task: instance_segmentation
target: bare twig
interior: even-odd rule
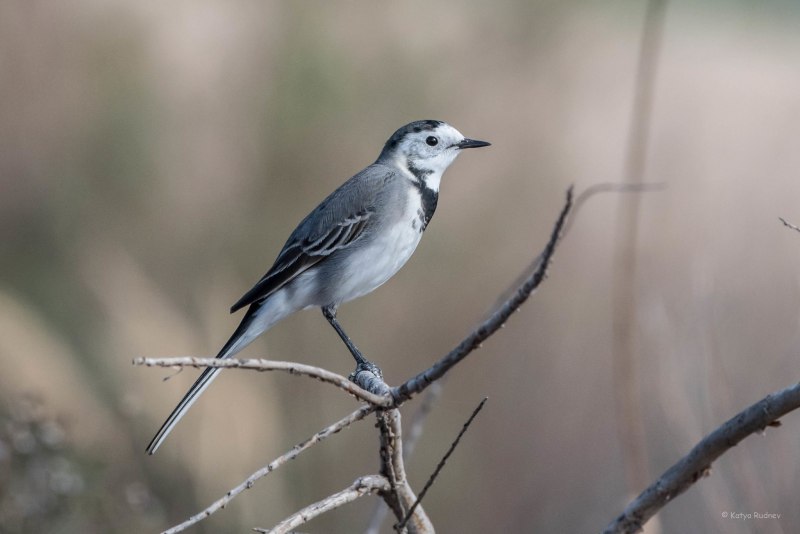
[[[616,250],[614,259],[613,346],[612,372],[615,384],[615,404],[620,445],[627,460],[625,465],[628,486],[631,491],[648,481],[645,433],[640,409],[638,361],[635,357],[636,280],[637,258],[635,253],[639,227],[640,195],[635,195],[622,204],[617,221],[616,236]],[[635,84],[633,108],[630,120],[625,167],[625,182],[629,184],[640,184],[644,177],[656,73],[666,4],[666,0],[648,0],[642,31]]]
[[[365,530],[365,534],[379,534],[382,525],[388,515],[389,509],[385,503],[381,501],[376,501],[376,504],[371,515],[371,517],[367,527]]]
[[[438,381],[428,388],[425,395],[422,400],[418,409],[414,414],[411,426],[404,439],[403,452],[403,457],[406,462],[413,452],[421,436],[428,416],[432,410],[434,405],[442,394],[444,379]]]
[[[666,189],[666,183],[662,182],[634,183],[608,182],[601,182],[589,186],[576,196],[573,211],[573,215],[568,221],[564,229],[563,236],[568,233],[576,219],[577,214],[584,203],[597,194],[608,193],[642,193],[658,191],[662,191]]]
[[[422,434],[426,420],[434,405],[441,395],[443,390],[444,378],[431,385],[426,391],[418,408],[413,417],[411,427],[403,441],[403,459],[407,462],[413,452]],[[384,502],[377,500],[370,520],[364,534],[378,534],[385,519],[388,514],[389,509]]]
[[[480,344],[502,327],[508,319],[529,297],[545,278],[552,257],[561,238],[565,223],[573,205],[573,187],[567,190],[566,200],[553,229],[549,240],[543,252],[537,268],[517,288],[513,295],[500,306],[491,316],[479,325],[455,348],[429,368],[408,380],[399,387],[393,388],[392,395],[398,405],[425,389],[432,383],[442,377],[453,367],[481,345]]]
[[[639,193],[664,190],[666,185],[660,182],[648,183],[627,184],[618,182],[602,182],[589,186],[575,197],[573,206],[561,233],[561,240],[568,234],[576,220],[581,208],[593,196],[604,193]],[[507,289],[500,293],[490,311],[484,317],[489,317],[499,309],[518,289],[540,266],[545,250],[533,259],[530,263],[510,285]]]
[[[432,485],[445,465],[447,461],[459,443],[462,437],[468,429],[474,419],[482,409],[489,397],[485,397],[474,410],[449,448],[420,492],[416,500],[400,523],[395,526],[395,530],[399,532],[404,528],[407,522],[425,496],[428,490]]]
[[[382,494],[385,502],[394,513],[398,521],[405,517],[407,512],[413,505],[417,499],[407,479],[403,458],[403,446],[401,417],[398,409],[392,409],[378,413],[378,425],[380,432],[381,472],[390,482],[391,490]],[[408,534],[432,534],[434,530],[433,525],[422,507],[418,506],[413,512],[407,526]]]
[[[796,231],[800,232],[800,227],[788,222],[783,218],[779,216],[779,219],[783,224],[785,226]]]
[[[385,477],[378,475],[369,475],[358,478],[351,486],[306,507],[285,519],[271,529],[253,528],[254,531],[266,534],[286,534],[296,527],[307,522],[320,515],[354,501],[362,497],[379,491],[384,492],[389,490],[390,486],[389,482]]]
[[[299,443],[289,451],[274,460],[269,464],[255,472],[243,482],[230,490],[221,498],[199,513],[191,517],[182,523],[166,530],[161,534],[172,534],[180,532],[213,514],[223,508],[234,498],[245,490],[251,488],[257,480],[267,475],[282,465],[295,458],[302,452],[319,442],[360,420],[377,409],[375,405],[365,405],[333,424],[321,430],[303,442]]]
[[[647,148],[651,131],[650,123],[653,106],[654,87],[661,45],[667,0],[649,0],[646,7],[645,19],[642,30],[635,84],[634,99],[628,138],[625,175],[627,183],[637,183],[641,181],[644,173]]]
[[[780,425],[778,418],[800,407],[800,384],[796,384],[783,390],[773,393],[736,415],[699,442],[689,453],[665,472],[626,507],[623,513],[606,527],[603,534],[631,533],[640,531],[645,523],[670,501],[685,491],[701,478],[710,475],[711,463],[750,434],[764,431],[767,427]]]
[[[392,399],[387,396],[379,396],[363,389],[349,380],[345,377],[318,367],[293,362],[277,361],[262,359],[230,359],[183,357],[173,358],[135,358],[132,364],[153,367],[208,367],[246,369],[262,371],[282,371],[297,375],[308,376],[333,385],[342,389],[361,400],[380,407],[386,407],[392,405]]]

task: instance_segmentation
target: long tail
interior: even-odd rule
[[[208,367],[204,370],[166,420],[152,439],[146,449],[148,454],[153,455],[164,440],[192,405],[210,384],[221,369]],[[265,330],[257,328],[253,331],[249,331],[257,317],[261,304],[257,303],[252,305],[231,337],[219,352],[216,358],[228,358],[232,357],[246,346]]]

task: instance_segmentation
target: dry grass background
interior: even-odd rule
[[[460,339],[543,244],[569,183],[582,187],[621,178],[643,2],[538,2],[349,4],[274,2],[4,2],[0,7],[0,352],[0,412],[10,433],[0,436],[0,515],[8,532],[143,532],[168,526],[196,511],[276,455],[353,408],[353,401],[315,382],[279,375],[225,372],[153,457],[144,456],[145,444],[196,374],[187,370],[162,383],[166,371],[131,367],[133,356],[213,355],[238,322],[225,311],[265,270],[299,218],[339,183],[374,159],[387,136],[399,125],[418,118],[444,118],[469,136],[493,141],[492,149],[463,155],[445,177],[439,210],[412,262],[382,289],[341,309],[340,319],[365,352],[381,364],[391,384],[425,367]],[[748,404],[797,380],[800,235],[779,225],[778,215],[800,223],[800,32],[800,10],[790,2],[674,2],[668,8],[656,89],[646,180],[669,184],[642,199],[635,327],[650,470],[660,473],[706,433]],[[472,409],[484,394],[491,399],[427,499],[427,509],[442,532],[593,532],[609,522],[629,498],[616,431],[611,371],[611,271],[615,216],[622,198],[606,195],[585,205],[542,290],[502,331],[453,373],[409,467],[413,485],[420,487]],[[800,527],[795,495],[800,491],[800,417],[790,415],[782,428],[751,438],[717,462],[713,474],[662,512],[663,532],[796,532]],[[370,424],[360,424],[273,474],[195,531],[229,532],[267,525],[377,468],[377,438]],[[247,355],[302,361],[347,373],[351,360],[319,313],[311,310],[288,319],[246,351]],[[359,532],[373,505],[363,501],[309,525],[309,532]],[[73,485],[55,484],[52,464],[28,470],[43,449],[54,450]],[[722,511],[782,513],[781,520],[723,521]],[[23,440],[54,423],[64,430],[59,439]]]

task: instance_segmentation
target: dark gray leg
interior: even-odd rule
[[[336,314],[337,310],[336,306],[322,307],[322,313],[330,324],[336,331],[351,353],[356,362],[356,373],[363,370],[368,371],[382,378],[382,372],[377,366],[365,358],[343,329],[336,318]]]

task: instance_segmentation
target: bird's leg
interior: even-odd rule
[[[322,313],[330,324],[336,331],[351,353],[356,362],[356,370],[352,376],[361,371],[369,371],[382,379],[382,372],[376,365],[365,358],[343,329],[336,318],[336,314],[337,310],[336,306],[327,306],[322,308]]]

